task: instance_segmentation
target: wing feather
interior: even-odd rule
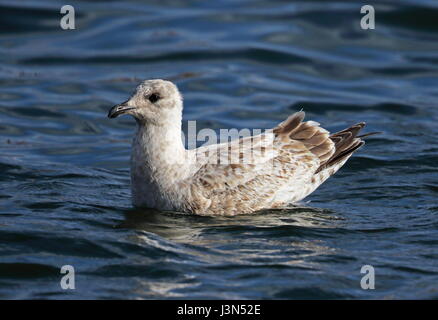
[[[347,158],[364,143],[357,135],[366,123],[360,123],[332,135],[316,122],[312,121],[303,122],[305,113],[301,111],[292,115],[268,133],[256,136],[243,138],[228,143],[198,148],[193,151],[201,158],[197,171],[192,177],[190,182],[192,186],[191,197],[192,209],[200,214],[213,214],[231,215],[251,212],[265,208],[284,204],[289,200],[298,201],[305,197],[317,187],[314,176],[324,169],[337,165],[339,168]]]

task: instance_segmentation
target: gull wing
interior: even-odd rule
[[[232,215],[251,212],[265,208],[281,206],[289,202],[299,201],[312,192],[329,176],[335,172],[334,167],[340,167],[352,153],[364,143],[356,135],[365,124],[361,123],[332,135],[313,121],[303,122],[305,113],[301,111],[292,115],[286,120],[269,132],[252,137],[243,138],[227,143],[203,147],[193,150],[199,158],[197,162],[197,171],[191,178],[186,187],[190,188],[189,197],[190,209],[199,214],[211,214]],[[327,169],[331,169],[327,175]]]

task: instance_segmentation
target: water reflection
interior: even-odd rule
[[[338,216],[332,211],[326,209],[314,208],[307,206],[292,206],[287,208],[272,210],[266,210],[254,215],[244,215],[231,217],[211,216],[208,217],[176,212],[163,212],[152,209],[135,209],[124,211],[125,220],[117,227],[146,231],[153,233],[170,240],[185,241],[198,240],[203,233],[203,229],[210,230],[226,230],[230,231],[242,228],[247,228],[255,231],[258,228],[272,228],[284,226],[289,227],[292,236],[295,226],[297,230],[303,227],[326,228],[333,228],[339,226],[339,222],[345,219]]]
[[[336,250],[322,240],[316,238],[329,229],[339,230],[343,222],[343,218],[330,211],[306,206],[301,206],[278,210],[270,210],[254,215],[231,217],[206,217],[169,212],[165,213],[146,209],[129,210],[124,212],[125,220],[116,227],[136,230],[136,234],[132,236],[135,242],[148,247],[152,247],[171,252],[183,253],[189,256],[192,261],[204,265],[208,268],[231,268],[245,265],[251,267],[296,267],[318,269],[318,264],[310,261],[309,257],[328,254],[336,254]]]

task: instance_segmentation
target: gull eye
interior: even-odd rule
[[[154,103],[160,99],[160,96],[158,94],[154,93],[153,92],[150,96],[149,94],[148,100],[153,103]]]

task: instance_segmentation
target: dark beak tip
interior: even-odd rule
[[[117,106],[113,107],[109,110],[107,117],[111,119],[116,118],[117,116],[116,108]]]
[[[129,110],[133,109],[133,108],[128,106],[125,101],[125,103],[119,104],[114,106],[109,110],[108,115],[107,115],[109,119],[115,118],[120,115],[125,113]]]
[[[115,111],[114,113],[113,108],[109,110],[107,117],[111,119],[115,118],[116,116]]]

